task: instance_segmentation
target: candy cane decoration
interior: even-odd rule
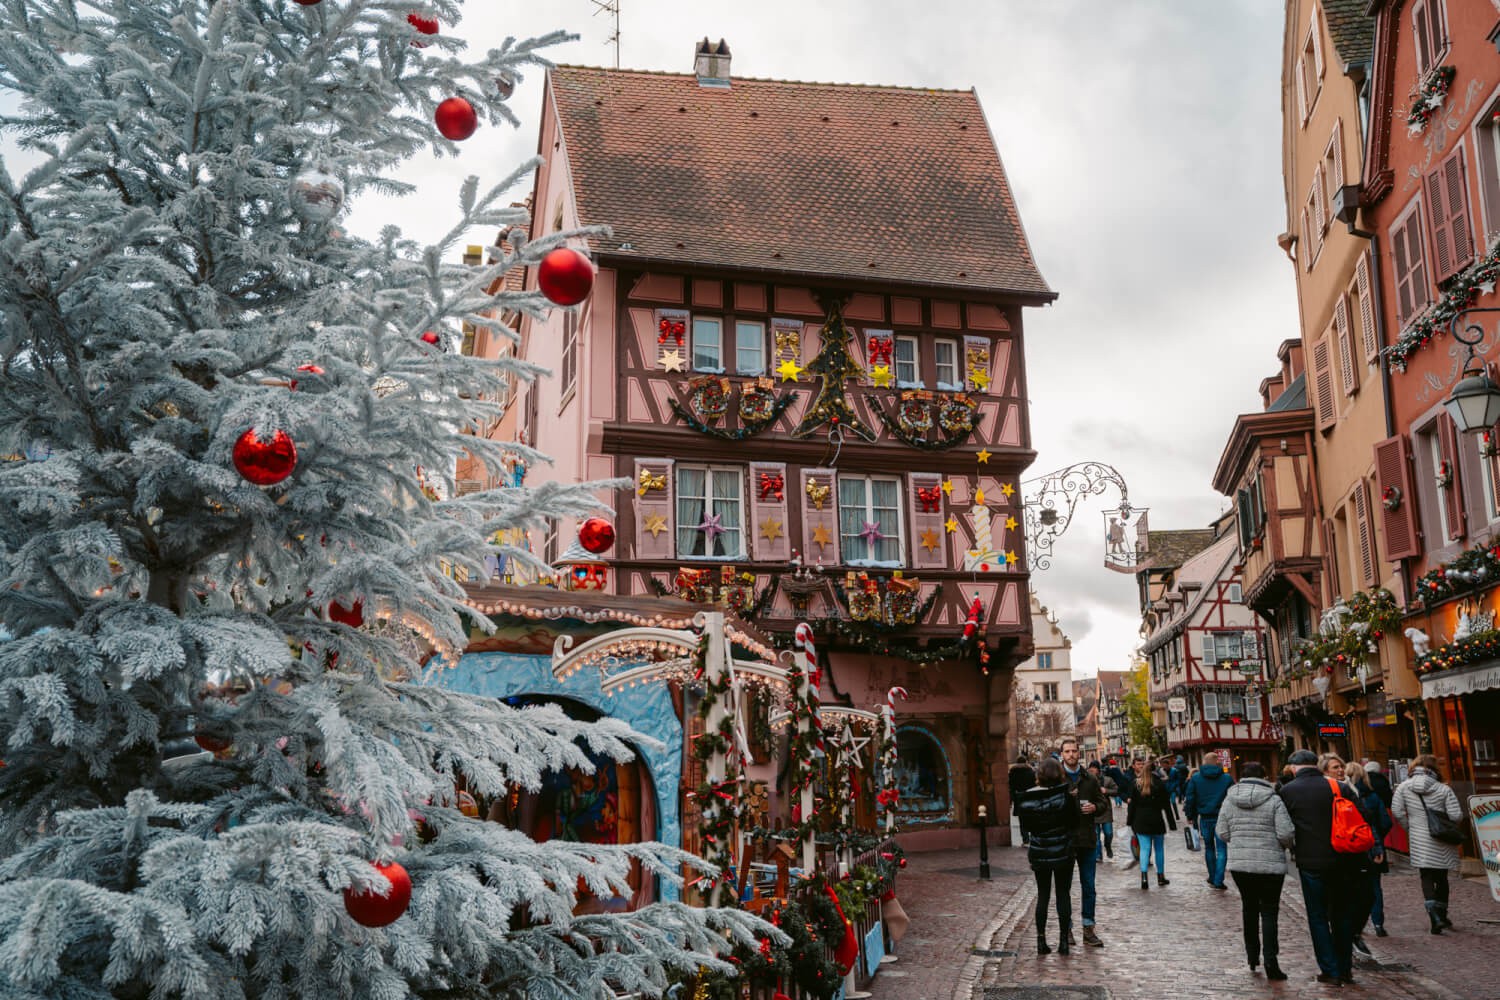
[[[818,718],[820,678],[816,672],[816,651],[811,627],[806,622],[797,624],[794,634],[794,663],[789,679],[791,683],[792,714],[798,725],[793,747],[798,749],[793,762],[793,790],[798,796],[794,820],[803,827],[802,866],[806,871],[813,871],[816,863],[815,825],[813,821],[814,803],[813,775],[814,767],[810,752],[813,747],[823,749],[822,733]]]
[[[903,687],[893,686],[888,691],[885,705],[881,713],[882,723],[882,735],[880,748],[882,789],[877,796],[877,802],[885,811],[886,836],[893,836],[895,832],[896,811],[899,800],[899,792],[896,775],[898,756],[896,738],[895,707],[896,699],[907,700],[908,692]]]

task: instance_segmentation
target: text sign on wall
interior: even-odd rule
[[[1176,713],[1185,713],[1188,708],[1185,697],[1175,696],[1167,698],[1167,708],[1169,712]]]
[[[1345,724],[1341,723],[1320,723],[1318,727],[1319,737],[1343,737],[1347,735],[1347,728]]]
[[[1486,870],[1493,900],[1500,901],[1500,795],[1471,795],[1467,801],[1481,860]]]

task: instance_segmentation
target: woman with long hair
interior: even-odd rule
[[[1028,859],[1033,871],[1037,889],[1035,916],[1038,954],[1048,954],[1051,950],[1046,941],[1049,897],[1055,886],[1057,916],[1059,921],[1059,954],[1068,954],[1071,925],[1071,906],[1070,895],[1075,854],[1073,838],[1081,820],[1081,812],[1076,797],[1072,796],[1061,765],[1057,759],[1048,757],[1037,768],[1038,785],[1022,793],[1014,803],[1021,827],[1028,840]]]
[[[1362,812],[1370,823],[1376,843],[1369,853],[1368,883],[1364,901],[1368,903],[1367,911],[1357,915],[1354,945],[1362,954],[1370,955],[1369,950],[1362,938],[1363,929],[1367,921],[1373,925],[1377,936],[1387,936],[1384,926],[1383,892],[1380,877],[1389,870],[1384,848],[1384,838],[1391,828],[1390,816],[1379,794],[1373,787],[1364,768],[1357,762],[1349,762],[1345,768],[1347,783],[1353,791]]]
[[[1149,890],[1148,872],[1151,851],[1154,847],[1158,886],[1170,885],[1164,871],[1165,837],[1168,827],[1174,831],[1177,827],[1165,785],[1153,772],[1148,760],[1138,756],[1132,762],[1134,782],[1127,799],[1127,821],[1139,846],[1141,881],[1142,890]]]
[[[1430,933],[1435,935],[1454,926],[1448,916],[1449,892],[1449,871],[1459,869],[1459,853],[1457,845],[1436,839],[1429,828],[1428,810],[1444,815],[1455,823],[1461,822],[1464,814],[1456,795],[1450,787],[1442,783],[1436,757],[1429,753],[1412,759],[1409,778],[1396,787],[1390,811],[1407,831],[1410,844],[1410,863],[1419,870],[1422,891],[1430,922]]]

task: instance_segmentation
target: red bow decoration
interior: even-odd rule
[[[940,512],[940,500],[941,490],[939,486],[918,487],[916,491],[921,510],[925,513],[933,513]]]
[[[759,478],[759,498],[764,501],[770,496],[779,501],[784,501],[784,475],[779,473],[769,473],[761,472]]]
[[[893,342],[891,338],[871,336],[868,340],[867,345],[870,364],[890,364],[892,360]]]
[[[883,807],[892,808],[898,804],[899,798],[899,790],[894,788],[889,788],[881,791],[876,797],[877,803]]]
[[[681,320],[674,320],[664,317],[659,324],[659,331],[658,344],[664,344],[669,336],[674,337],[677,345],[682,346],[684,342],[685,328],[685,322]]]

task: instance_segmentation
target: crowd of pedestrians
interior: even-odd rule
[[[1274,784],[1259,762],[1241,762],[1237,781],[1217,754],[1207,754],[1191,772],[1183,756],[1159,763],[1138,755],[1123,769],[1114,758],[1082,764],[1078,741],[1068,737],[1034,766],[1023,756],[1010,769],[1010,790],[1038,890],[1035,918],[1039,954],[1051,953],[1047,932],[1050,910],[1055,906],[1060,954],[1079,943],[1073,932],[1072,885],[1077,871],[1083,944],[1103,948],[1096,921],[1097,865],[1114,856],[1115,807],[1123,807],[1132,858],[1127,867],[1139,867],[1142,891],[1150,891],[1150,869],[1154,861],[1157,887],[1171,886],[1165,868],[1165,836],[1177,829],[1180,806],[1190,849],[1201,849],[1211,890],[1225,891],[1230,878],[1240,895],[1243,938],[1249,969],[1263,968],[1267,980],[1282,981],[1279,905],[1283,885],[1294,863],[1320,983],[1334,986],[1353,985],[1353,952],[1370,953],[1362,935],[1387,936],[1382,876],[1389,871],[1385,839],[1398,822],[1408,834],[1411,864],[1418,871],[1431,934],[1449,931],[1449,872],[1458,869],[1463,810],[1455,792],[1443,782],[1435,756],[1423,755],[1411,760],[1408,777],[1394,788],[1378,762],[1346,762],[1337,755],[1295,750]]]

